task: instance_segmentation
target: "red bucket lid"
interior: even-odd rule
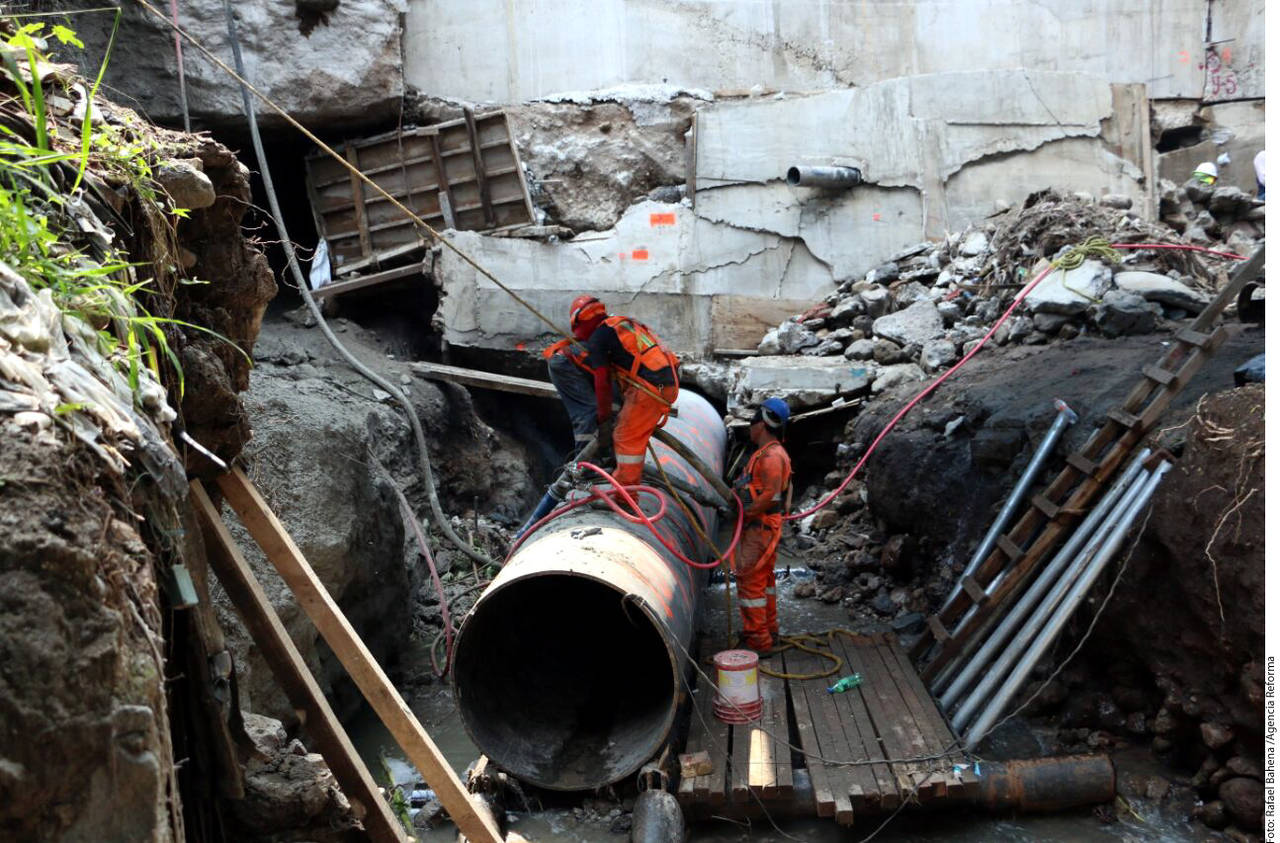
[[[752,650],[739,649],[722,651],[714,655],[713,662],[717,668],[724,670],[749,670],[758,666],[759,658],[758,654]]]

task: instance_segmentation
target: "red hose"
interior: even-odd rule
[[[605,470],[591,463],[580,462],[577,467],[590,469],[601,476],[639,516],[639,520],[632,523],[643,522],[656,539],[673,555],[689,566],[698,569],[710,569],[718,566],[731,555],[740,539],[743,521],[743,508],[738,500],[738,517],[732,542],[723,555],[707,563],[698,563],[685,556],[658,532],[653,520],[643,513],[636,502],[625,489]],[[601,495],[612,509],[630,520],[633,519],[621,511],[612,500]]]
[[[527,529],[523,533],[512,546],[503,562],[504,566],[515,553],[525,540],[539,528],[555,518],[568,512],[599,500],[601,496],[593,493],[593,495],[563,504],[550,512]],[[660,491],[648,486],[636,486],[628,488],[647,491],[661,498]],[[634,523],[641,523],[635,516],[627,514],[626,518]],[[665,511],[665,499],[663,508],[654,520],[658,520]]]
[[[1186,244],[1161,244],[1141,243],[1137,244],[1123,243],[1114,243],[1110,246],[1119,249],[1166,249],[1190,251],[1195,251],[1236,260],[1246,260],[1248,257],[1229,252],[1213,250],[1203,247]]]
[[[814,513],[825,507],[844,490],[865,464],[880,443],[904,416],[910,410],[965,364],[978,352],[1032,290],[1056,267],[1051,264],[1031,281],[1015,298],[1009,307],[970,351],[964,357],[915,396],[888,422],[844,480],[837,488],[810,509],[784,517],[784,521],[798,520]],[[1139,244],[1111,243],[1111,247],[1139,249],[1146,248],[1197,251],[1238,260],[1246,260],[1244,256],[1186,244]]]

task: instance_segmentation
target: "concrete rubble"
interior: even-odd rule
[[[937,242],[925,242],[901,250],[860,278],[843,282],[817,306],[770,329],[759,344],[759,357],[719,364],[699,363],[702,381],[714,367],[731,415],[746,416],[754,402],[773,390],[786,395],[796,411],[824,406],[837,396],[876,394],[892,385],[942,371],[970,351],[1003,313],[1029,275],[1017,265],[1052,256],[1099,233],[1112,242],[1157,243],[1179,241],[1176,224],[1189,216],[1204,216],[1221,239],[1235,241],[1247,255],[1263,235],[1258,203],[1233,188],[1205,189],[1190,183],[1184,188],[1167,188],[1166,219],[1154,224],[1137,219],[1122,196],[1108,195],[1103,200],[1045,192],[1031,195],[1019,211],[1009,210]],[[1140,334],[1193,317],[1209,303],[1213,291],[1205,281],[1221,271],[1220,261],[1207,262],[1183,252],[1132,249],[1122,251],[1120,271],[1093,257],[1074,269],[1052,272],[1025,298],[1024,307],[992,334],[994,345],[1036,345],[1090,335]],[[1228,244],[1210,240],[1207,245],[1230,251]],[[792,389],[798,377],[804,381],[803,389]]]

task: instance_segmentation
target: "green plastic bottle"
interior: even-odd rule
[[[860,673],[854,673],[840,679],[834,684],[827,689],[829,693],[842,693],[860,685],[862,681],[862,677]]]

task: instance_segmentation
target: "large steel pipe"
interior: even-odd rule
[[[1055,812],[1077,807],[1113,802],[1115,795],[1115,769],[1107,755],[1078,755],[1052,758],[998,762],[983,762],[979,803],[992,810],[1012,810],[1028,812]]]
[[[610,784],[631,775],[661,747],[673,726],[684,663],[705,572],[690,567],[665,548],[644,525],[631,524],[608,509],[581,507],[548,522],[530,535],[464,619],[455,643],[453,687],[464,727],[480,751],[520,779],[553,790],[584,790]],[[671,417],[664,428],[717,473],[722,472],[726,434],[720,417],[701,396],[681,390],[678,417]],[[702,562],[710,551],[687,516],[665,492],[665,512],[657,524],[659,532],[686,557]],[[671,449],[653,441],[661,466],[669,475],[713,494],[701,476]],[[716,512],[708,507],[690,508],[703,531],[714,537]],[[650,516],[659,510],[660,503],[645,494],[641,505]]]

